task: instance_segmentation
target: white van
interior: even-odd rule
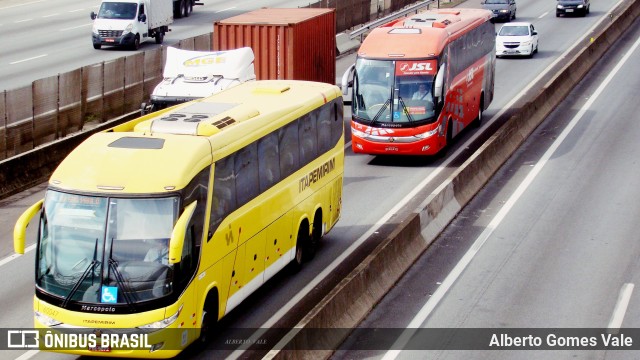
[[[173,21],[173,0],[103,0],[98,13],[91,12],[91,19],[94,20],[92,37],[93,47],[99,50],[103,45],[127,47],[137,50],[142,42],[154,38],[156,43],[161,44],[166,32],[170,31],[168,27]]]

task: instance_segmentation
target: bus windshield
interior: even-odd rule
[[[436,113],[434,104],[433,89],[434,74],[426,71],[409,71],[414,67],[423,66],[426,62],[408,61],[372,60],[359,58],[356,62],[356,74],[354,84],[354,98],[352,103],[354,119],[360,122],[370,124],[391,123],[409,126],[414,122],[423,124],[427,122],[435,120]]]
[[[168,264],[168,249],[171,232],[177,217],[179,200],[178,196],[161,198],[118,198],[78,195],[49,190],[45,198],[41,222],[37,255],[36,284],[42,291],[61,298],[66,302],[73,301],[88,303],[113,304],[128,304],[168,296],[172,291],[174,266]]]

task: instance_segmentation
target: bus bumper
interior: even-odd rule
[[[424,139],[413,142],[397,142],[396,138],[390,137],[388,141],[383,142],[378,140],[372,141],[352,135],[352,149],[354,153],[359,153],[375,155],[434,155],[440,151],[444,145],[444,139],[437,135]]]

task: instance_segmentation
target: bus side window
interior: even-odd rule
[[[331,107],[332,125],[332,145],[337,144],[341,137],[344,131],[344,114],[343,101],[341,97],[339,97],[331,103]]]
[[[258,168],[257,143],[250,144],[236,153],[235,166],[236,190],[237,206],[239,207],[245,204],[254,198],[259,194],[260,189],[259,185]]]
[[[324,153],[332,148],[335,143],[332,140],[332,122],[334,121],[334,117],[332,117],[332,111],[330,111],[334,108],[330,104],[326,104],[321,107],[315,110],[311,114],[313,119],[317,121],[317,133],[318,151],[320,154]]]
[[[235,176],[233,172],[235,153],[225,158],[218,160],[215,164],[214,184],[210,223],[210,232],[213,233],[226,216],[236,209],[236,193]]]
[[[300,158],[301,166],[303,166],[309,163],[318,156],[317,136],[316,121],[308,114],[299,119],[299,125]]]
[[[278,138],[277,133],[273,132],[264,137],[258,141],[259,170],[260,190],[265,191],[280,180],[280,155],[278,149]]]
[[[280,166],[281,178],[283,179],[290,175],[300,167],[298,134],[298,121],[295,121],[278,130],[280,161]]]

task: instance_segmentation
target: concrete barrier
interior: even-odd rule
[[[408,216],[374,251],[297,324],[267,357],[275,359],[327,359],[347,336],[349,332],[340,332],[340,336],[331,338],[329,343],[326,338],[310,338],[303,329],[328,328],[355,328],[376,304],[435,239],[449,223],[532,132],[565,98],[575,86],[619,37],[640,14],[640,0],[624,1],[620,2],[600,23],[592,39],[573,56],[540,91],[517,112],[418,207],[417,211]]]
[[[342,56],[350,53],[357,50],[361,44],[359,40],[355,39],[351,39],[347,33],[341,33],[336,36],[336,48],[338,56]]]

